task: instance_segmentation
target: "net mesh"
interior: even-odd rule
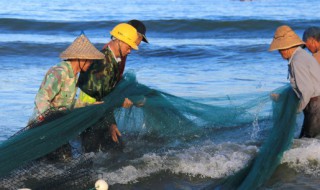
[[[74,153],[71,160],[54,162],[42,158],[60,147],[65,146],[70,140],[75,139],[88,128],[104,126],[110,118],[110,113],[113,113],[122,132],[130,134],[161,139],[162,145],[172,141],[192,139],[196,136],[206,136],[207,130],[227,130],[237,126],[249,126],[258,121],[271,120],[273,124],[270,134],[261,148],[257,156],[242,170],[226,179],[219,185],[210,185],[208,189],[218,188],[225,189],[254,189],[262,185],[270,176],[279,162],[283,153],[288,147],[292,141],[295,122],[296,109],[298,100],[289,87],[279,89],[275,92],[280,94],[280,98],[273,102],[273,118],[268,117],[268,108],[271,102],[268,93],[256,95],[244,95],[240,102],[229,101],[236,98],[229,97],[214,100],[219,106],[208,105],[177,97],[148,87],[137,82],[134,73],[127,73],[123,79],[111,93],[103,99],[104,103],[64,112],[41,126],[21,131],[7,140],[0,144],[0,186],[4,189],[14,189],[25,187],[36,189],[85,189],[92,188],[94,183],[99,177],[99,169],[93,156],[89,153]],[[136,107],[129,109],[122,109],[121,105],[125,98],[131,99]],[[227,134],[221,138],[228,138]],[[145,142],[148,143],[148,137]]]
[[[261,147],[257,155],[253,160],[248,163],[248,165],[236,173],[232,176],[228,177],[225,181],[218,185],[214,184],[203,189],[224,189],[228,190],[235,189],[243,190],[254,189],[261,187],[271,176],[280,162],[284,152],[288,149],[291,144],[292,143],[295,131],[297,111],[299,100],[294,93],[290,87],[283,87],[285,88],[278,89],[275,93],[279,94],[279,98],[273,102],[273,127],[269,133],[268,137]]]

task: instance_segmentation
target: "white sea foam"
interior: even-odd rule
[[[294,169],[298,172],[302,172],[306,174],[317,176],[320,176],[320,140],[316,139],[296,139],[293,144],[292,148],[285,152],[283,158],[281,162],[282,164],[286,163],[290,167]]]
[[[159,154],[153,153],[148,153],[117,170],[112,172],[108,171],[100,172],[102,176],[100,177],[108,181],[109,184],[124,184],[137,182],[141,178],[147,177],[153,174],[161,171],[165,171],[177,174],[184,174],[192,176],[203,177],[219,178],[230,175],[243,167],[257,150],[257,147],[229,143],[219,144],[219,145],[208,143],[206,145],[180,150],[170,150],[164,153]]]
[[[158,172],[158,171],[167,169],[167,167],[165,164],[165,158],[152,153],[145,155],[139,159],[137,160],[135,164],[125,166],[115,171],[111,172],[100,172],[102,173],[100,177],[108,181],[108,183],[112,185],[117,183],[122,184],[126,184],[130,182],[132,183],[137,182],[138,178],[141,178],[149,176],[151,174]]]
[[[229,38],[227,42],[225,39],[186,39],[164,38],[153,38],[155,39],[149,38],[153,41],[154,45],[162,47],[185,46],[230,46],[230,44],[239,46],[243,46],[245,47],[249,45],[256,45],[267,44],[271,43],[269,38],[257,38],[249,39],[233,38]],[[65,43],[72,43],[76,37],[80,34],[80,30],[78,33],[73,33],[73,36],[60,35],[30,34],[0,34],[0,42],[15,42],[34,43],[42,44]],[[92,37],[89,33],[88,37],[92,43],[104,43],[110,38],[104,35],[104,34],[100,36]]]
[[[250,158],[252,154],[256,151],[256,147],[251,146],[247,147],[242,145],[231,144],[227,143],[228,144],[222,144],[217,147],[208,146],[202,147],[199,150],[196,146],[189,149],[185,152],[177,153],[177,157],[176,164],[172,172],[175,173],[181,173],[188,174],[194,176],[200,175],[204,177],[219,178],[230,175],[244,166]]]

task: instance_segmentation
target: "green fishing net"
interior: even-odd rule
[[[208,186],[208,189],[220,188],[225,189],[255,189],[264,183],[270,176],[279,162],[283,152],[288,148],[293,137],[298,100],[289,87],[277,90],[280,95],[278,100],[273,102],[273,117],[269,117],[270,113],[271,101],[268,93],[245,95],[232,97],[218,98],[214,100],[218,106],[204,104],[171,95],[148,87],[137,82],[134,73],[127,73],[114,90],[107,96],[103,98],[103,104],[89,106],[59,113],[57,117],[53,116],[51,120],[41,126],[22,131],[0,144],[0,186],[4,189],[14,189],[25,187],[36,189],[87,189],[92,188],[94,183],[100,176],[99,169],[92,154],[88,153],[74,153],[72,160],[61,162],[52,162],[40,159],[74,139],[78,139],[80,134],[89,128],[103,126],[110,117],[110,113],[114,114],[121,132],[129,137],[145,137],[146,149],[151,147],[150,152],[155,151],[160,147],[150,145],[156,139],[161,142],[161,148],[170,146],[178,141],[188,143],[196,138],[207,136],[207,131],[225,131],[223,136],[219,137],[221,141],[228,140],[228,130],[240,126],[250,130],[256,121],[270,121],[273,125],[257,156],[242,170],[237,174],[228,178],[221,183]],[[129,109],[120,108],[125,98],[132,100],[135,106]],[[241,101],[236,100],[240,97],[246,97]]]
[[[291,88],[292,87],[287,86],[276,90],[274,93],[279,94],[279,96],[273,103],[273,127],[269,133],[268,137],[261,147],[257,155],[253,160],[249,162],[247,166],[242,169],[232,176],[229,177],[219,185],[214,184],[203,189],[221,189],[230,190],[234,189],[245,190],[253,190],[258,188],[266,182],[271,176],[280,162],[284,152],[289,148],[293,140],[295,129],[296,123],[296,119],[299,100]]]

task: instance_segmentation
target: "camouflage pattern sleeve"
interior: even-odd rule
[[[38,110],[39,114],[42,114],[49,109],[50,109],[50,106],[51,102],[58,93],[59,93],[61,86],[62,72],[53,68],[51,68],[46,75],[44,79],[36,96],[35,101],[36,109]]]

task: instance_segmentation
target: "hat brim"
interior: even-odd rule
[[[304,46],[305,44],[305,43],[301,41],[302,42],[298,42],[291,44],[284,45],[279,42],[273,42],[270,46],[269,51],[282,50],[288,49],[296,46]]]
[[[143,40],[141,40],[147,43],[149,43],[149,42],[146,36],[145,35],[141,35],[143,36]]]

